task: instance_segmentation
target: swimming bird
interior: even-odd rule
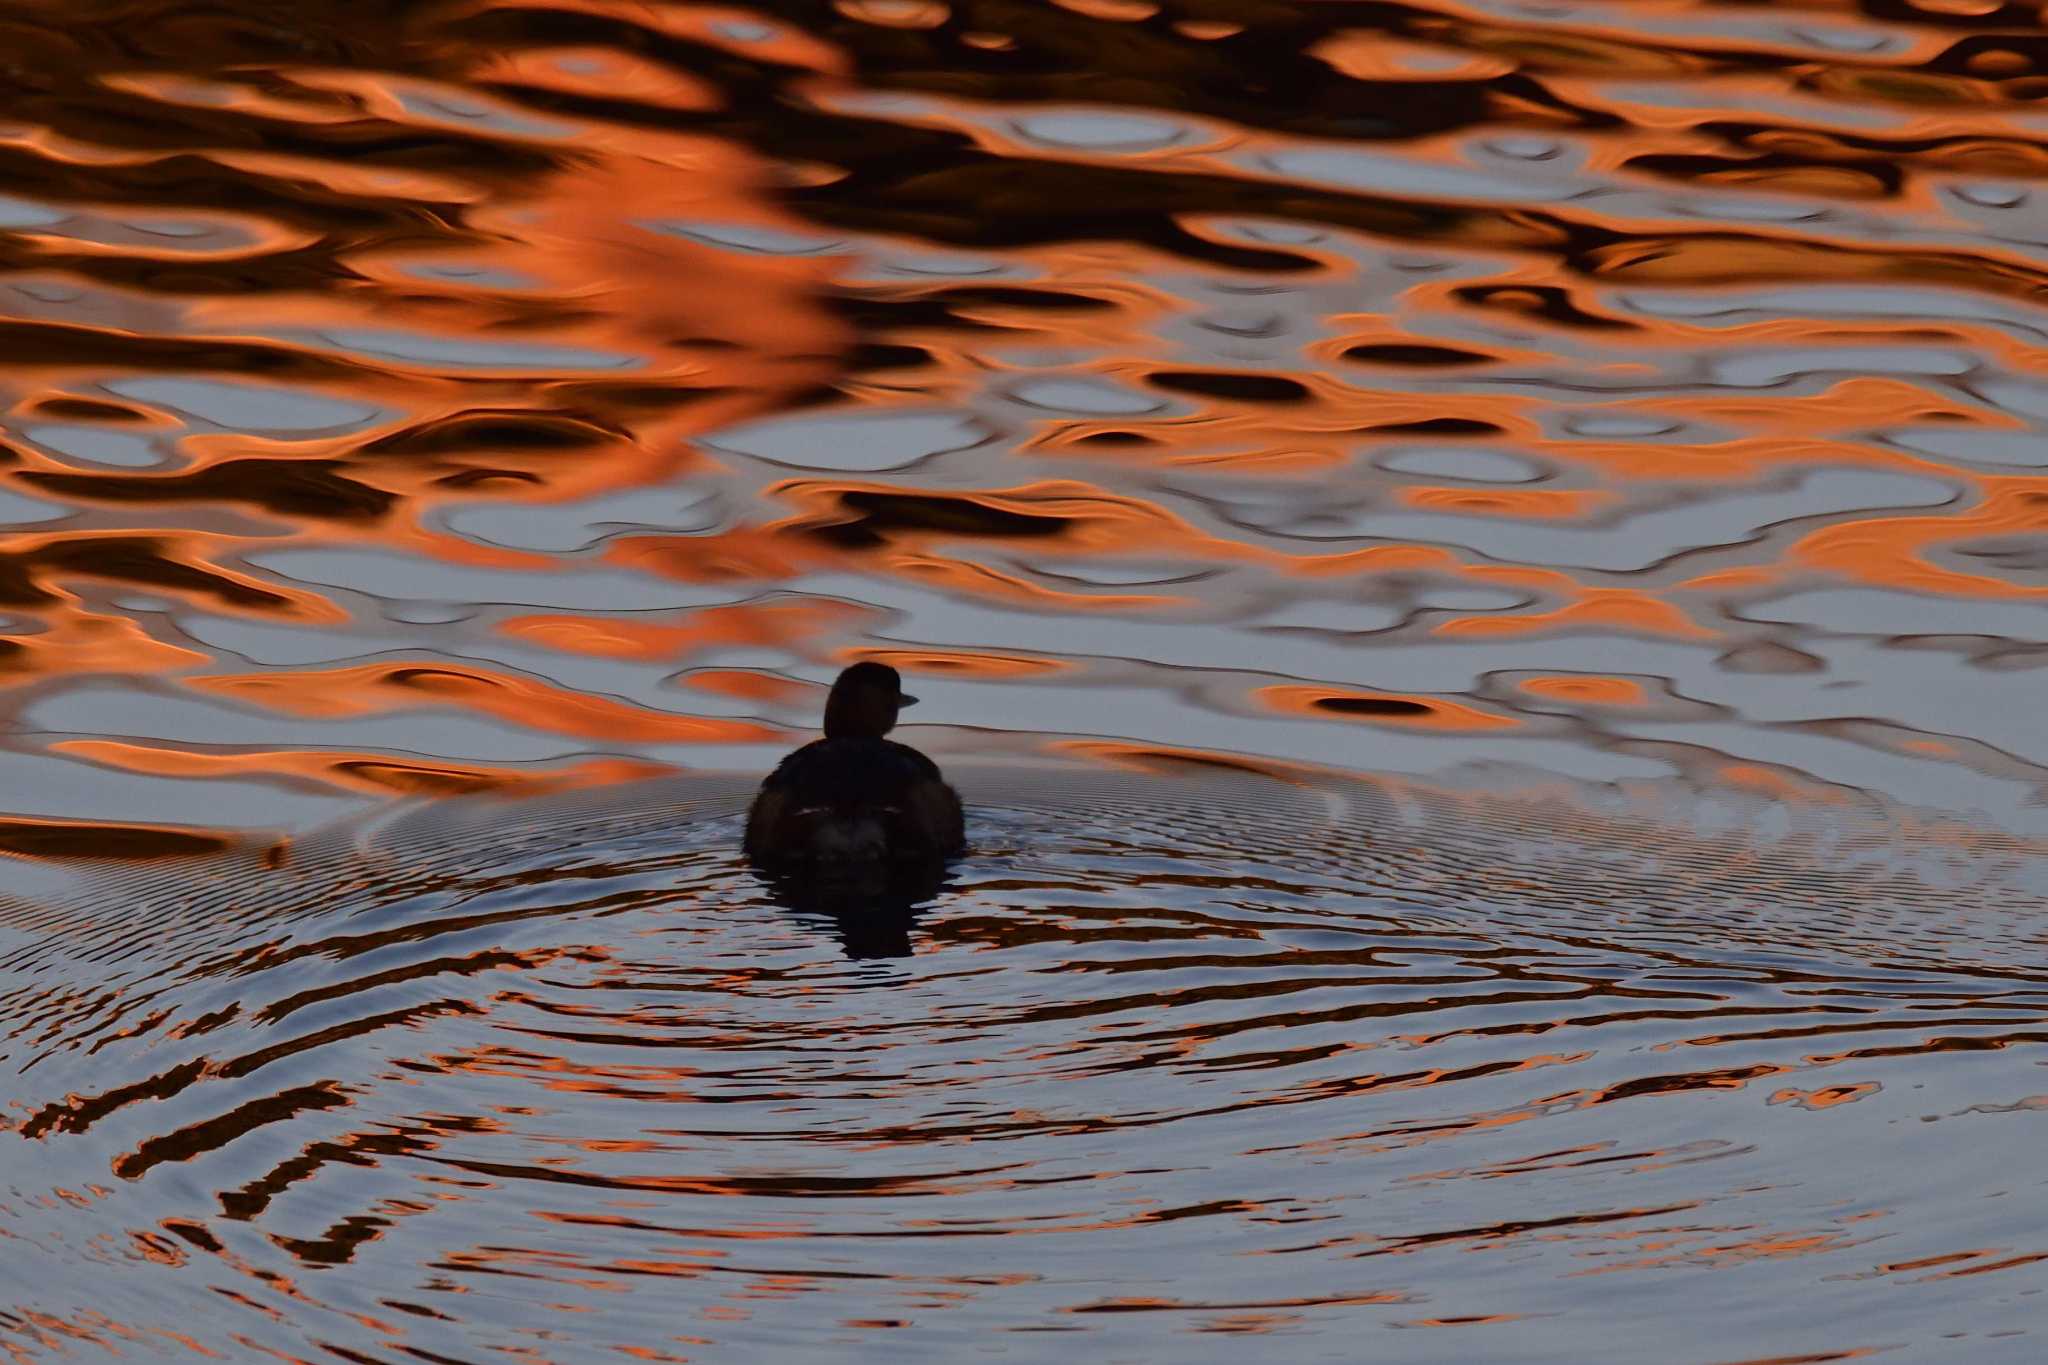
[[[912,747],[883,738],[896,723],[900,709],[917,701],[903,693],[896,668],[864,661],[844,669],[831,688],[824,713],[824,737],[788,754],[763,784],[749,811],[743,845],[755,865],[785,871],[850,869],[933,863],[958,852],[965,846],[961,802],[933,761]]]

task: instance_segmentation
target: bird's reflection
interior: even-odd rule
[[[858,864],[793,873],[766,873],[765,880],[775,903],[808,924],[827,920],[849,959],[855,960],[911,956],[911,929],[951,881],[943,858],[907,862]]]

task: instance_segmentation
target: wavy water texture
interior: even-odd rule
[[[1385,1346],[1400,1360],[1738,1359],[1966,1343],[2023,1359],[2048,1256],[2034,1216],[2048,987],[2040,969],[2048,849],[1976,828],[1727,801],[1711,812],[1653,788],[1605,810],[1556,789],[1515,798],[1403,780],[1359,781],[1122,744],[1083,767],[960,769],[977,850],[925,911],[845,919],[793,908],[743,872],[734,849],[746,783],[684,778],[520,805],[455,805],[241,859],[115,871],[1,930],[15,1099],[0,1120],[11,1155],[0,1237],[36,1252],[32,1297],[0,1318],[0,1340],[29,1360],[101,1345],[150,1355],[365,1360],[838,1358],[865,1349],[1044,1356],[1028,1332],[1086,1332],[1091,1353],[1241,1358],[1234,1334],[1280,1334],[1285,1358],[1357,1359],[1359,1329],[1464,1328]],[[202,1321],[165,1318],[164,1294],[221,1299]],[[1674,1323],[1718,1346],[1672,1355]],[[1512,1347],[1478,1328],[1516,1322]]]
[[[0,15],[0,857],[1,1346],[21,1359],[112,1352],[365,1360],[692,1358],[879,1350],[901,1324],[948,1358],[1025,1331],[1085,1331],[1091,1351],[1241,1357],[1231,1333],[1293,1333],[1303,1358],[1357,1358],[1356,1326],[1466,1328],[1387,1338],[1400,1357],[1646,1358],[1688,1323],[1703,1361],[1959,1351],[2026,1360],[2040,1270],[2041,837],[2048,834],[2048,166],[2048,19],[2036,1],[859,0],[750,6],[643,0],[21,0]],[[925,700],[907,737],[978,778],[976,856],[915,920],[830,932],[732,863],[734,792],[677,770],[759,771],[816,725],[825,681],[858,658],[893,663]],[[368,830],[401,798],[429,810],[396,834]]]
[[[2010,705],[2048,654],[2044,333],[2042,41],[2032,6],[1058,4],[851,1],[760,10],[637,3],[298,6],[288,28],[261,6],[16,6],[5,33],[22,86],[0,154],[0,341],[7,363],[3,598],[12,804],[28,818],[277,830],[390,794],[607,782],[656,766],[757,766],[816,716],[817,684],[845,660],[884,652],[921,674],[931,725],[1109,737],[1419,772],[1499,758],[1578,776],[1876,791],[2039,829],[2048,736],[2038,708]],[[939,748],[977,749],[976,730],[933,730]]]

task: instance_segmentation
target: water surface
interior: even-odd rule
[[[2036,3],[1578,4],[858,0],[758,7],[568,0],[263,5],[105,2],[10,8],[0,187],[0,857],[0,1343],[22,1359],[699,1359],[887,1354],[1237,1358],[1250,1331],[1288,1358],[1688,1359],[2035,1358],[2041,1317],[2048,746],[2048,404],[2043,11]],[[905,736],[964,776],[976,852],[912,917],[851,926],[792,907],[734,860],[746,779],[813,729],[832,673],[863,657],[894,663],[924,700]]]

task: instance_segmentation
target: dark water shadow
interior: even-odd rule
[[[828,928],[852,961],[913,956],[911,931],[922,915],[934,907],[955,884],[950,864],[940,859],[880,864],[859,864],[847,867],[799,872],[757,872],[777,906],[808,927]]]

